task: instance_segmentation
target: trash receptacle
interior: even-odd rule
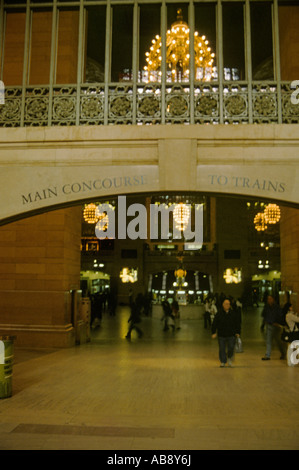
[[[7,398],[12,396],[12,380],[13,370],[14,348],[14,341],[15,337],[11,336],[0,336],[0,398]]]

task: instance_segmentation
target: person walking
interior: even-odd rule
[[[163,315],[161,321],[164,321],[164,326],[163,331],[168,331],[170,326],[174,332],[175,329],[175,327],[174,320],[172,314],[172,310],[168,300],[164,299],[162,303]]]
[[[174,320],[175,326],[175,327],[178,331],[180,328],[180,314],[178,301],[175,299],[174,299],[171,306],[172,310],[172,315]]]
[[[214,339],[218,336],[219,351],[220,367],[224,367],[227,363],[229,367],[232,367],[232,363],[234,352],[236,337],[240,336],[240,325],[235,311],[231,308],[231,304],[229,299],[225,299],[222,304],[222,307],[217,313],[212,324],[211,333],[212,331],[212,338]]]
[[[286,353],[285,349],[280,338],[283,320],[282,317],[282,312],[280,306],[276,303],[274,298],[272,295],[268,295],[265,305],[262,312],[263,322],[261,328],[262,332],[266,326],[266,351],[265,356],[261,357],[263,361],[270,360],[271,356],[273,339],[275,341],[281,354],[280,359],[285,359]]]
[[[144,335],[143,334],[142,330],[136,325],[141,322],[140,313],[140,311],[136,303],[137,302],[132,301],[131,306],[131,314],[128,320],[129,324],[130,324],[129,327],[128,332],[126,336],[126,339],[130,340],[132,331],[134,329],[136,330],[139,338],[140,338]]]

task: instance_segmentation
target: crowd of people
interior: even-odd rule
[[[285,360],[287,357],[288,365],[292,365],[290,360],[291,348],[291,342],[284,342],[282,339],[282,332],[283,328],[287,328],[292,333],[298,332],[297,337],[299,341],[299,316],[294,312],[292,303],[288,302],[281,308],[272,295],[268,295],[265,305],[262,312],[262,320],[261,331],[265,330],[266,338],[266,353],[261,359],[268,362],[271,358],[271,355],[273,342],[275,342],[281,354],[280,359]],[[296,340],[296,335],[292,337]]]
[[[204,318],[204,328],[212,328],[217,327],[219,319],[221,319],[221,314],[223,310],[224,301],[229,302],[229,308],[232,312],[238,326],[238,334],[240,335],[242,312],[242,304],[239,298],[236,300],[231,297],[227,298],[224,294],[213,294],[206,298],[204,306],[205,307]],[[131,339],[131,334],[134,329],[140,338],[143,334],[140,328],[142,314],[148,315],[151,310],[148,306],[148,302],[152,303],[149,298],[139,293],[135,301],[131,295],[130,297],[131,314],[128,321],[129,327],[126,337],[127,339]],[[180,310],[179,305],[176,299],[171,299],[170,303],[166,298],[161,302],[163,314],[161,320],[163,323],[163,332],[170,330],[173,332],[180,329]]]
[[[266,352],[262,359],[264,361],[270,361],[273,343],[275,342],[280,352],[280,359],[287,360],[288,365],[293,365],[290,359],[292,351],[291,340],[284,342],[282,333],[285,328],[289,331],[293,333],[292,340],[299,340],[299,316],[294,311],[292,304],[288,302],[281,308],[275,299],[273,295],[266,295],[265,301],[261,316],[261,331],[265,332],[266,344]],[[220,300],[220,308],[215,315],[216,302],[212,299],[207,299],[205,313],[206,316],[214,317],[211,326],[212,338],[218,337],[220,366],[223,367],[227,364],[231,367],[235,349],[235,344],[241,333],[241,323],[242,317],[241,313],[242,305],[239,298],[235,303],[233,299],[226,298]],[[205,324],[207,328],[209,322],[207,320]]]
[[[143,333],[138,324],[141,322],[141,317],[142,313],[148,316],[151,312],[151,299],[149,295],[144,296],[140,293],[134,301],[132,296],[130,299],[131,314],[128,320],[129,326],[128,332],[126,338],[130,340],[132,331],[134,330],[138,333],[138,337],[142,337]],[[178,302],[174,299],[171,304],[166,299],[162,301],[163,315],[161,319],[163,322],[163,331],[180,329],[180,317],[179,306]]]
[[[211,330],[212,339],[218,338],[220,367],[232,366],[236,343],[241,343],[242,311],[242,303],[240,298],[236,299],[220,294],[213,294],[206,298],[204,304],[204,328]],[[262,361],[270,361],[272,349],[274,341],[279,350],[281,359],[287,359],[290,366],[291,343],[282,341],[282,332],[284,328],[293,333],[293,338],[299,340],[299,316],[294,311],[292,304],[287,302],[282,309],[272,295],[266,295],[261,317],[261,331],[265,333],[266,351]],[[135,300],[130,294],[130,315],[128,321],[129,326],[126,338],[130,341],[132,332],[134,329],[140,339],[144,335],[140,325],[143,315],[151,316],[152,301],[150,295],[138,294]],[[116,296],[106,292],[102,294],[97,294],[92,297],[91,307],[92,315],[92,326],[101,320],[103,312],[107,311],[111,316],[115,316],[116,302]],[[163,314],[161,320],[163,324],[163,331],[171,330],[174,332],[180,329],[180,310],[178,302],[174,299],[170,302],[165,298],[162,303]]]
[[[101,323],[103,313],[107,313],[111,316],[115,316],[117,304],[117,300],[115,295],[110,291],[106,290],[101,292],[97,292],[90,296],[91,314],[91,318],[90,320],[92,329],[97,328]]]

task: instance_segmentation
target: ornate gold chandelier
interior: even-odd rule
[[[258,231],[263,231],[267,230],[268,226],[269,225],[273,225],[279,222],[280,218],[281,215],[279,206],[275,204],[268,204],[265,209],[263,213],[259,213],[255,215],[254,221],[255,229]]]
[[[173,285],[179,289],[187,285],[186,281],[185,283],[185,277],[186,279],[187,271],[182,267],[177,268],[174,273],[176,278],[176,282]]]
[[[187,275],[187,271],[185,270],[181,267],[177,269],[174,274],[175,274],[176,278],[181,279],[185,279],[186,275]]]
[[[167,31],[166,38],[166,64],[167,72],[170,76],[172,81],[188,81],[190,72],[190,55],[189,46],[190,42],[189,37],[189,27],[187,23],[183,21],[182,11],[180,8],[177,12],[177,21],[172,24],[171,29]],[[215,54],[211,50],[209,43],[205,36],[199,36],[199,32],[194,32],[194,39],[195,79],[206,81],[211,80],[212,71]],[[148,73],[147,81],[158,81],[161,75],[162,51],[162,41],[160,36],[156,35],[155,39],[152,40],[152,44],[149,52],[146,52],[146,59],[147,65],[143,68]]]
[[[85,221],[89,224],[96,224],[98,220],[98,217],[96,213],[97,212],[97,208],[96,204],[92,203],[86,205],[83,211],[83,217]]]
[[[177,225],[175,225],[178,230],[183,231],[185,230],[188,224],[190,216],[190,207],[187,205],[183,203],[178,203],[180,204],[176,204],[173,213],[173,217],[176,224]]]
[[[255,229],[258,231],[264,231],[267,229],[267,225],[265,220],[265,216],[264,213],[259,213],[255,215],[254,221]]]
[[[98,203],[97,204],[93,203],[88,203],[90,204],[85,205],[83,212],[83,217],[85,221],[89,224],[98,224],[99,231],[100,230],[104,231],[108,230],[109,222],[109,218],[106,211],[102,210],[102,205]],[[114,211],[114,207],[110,204],[109,205]]]
[[[268,204],[265,209],[264,214],[266,223],[269,224],[276,224],[280,219],[280,209],[278,205],[274,204]]]

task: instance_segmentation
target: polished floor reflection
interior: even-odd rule
[[[163,323],[158,319],[144,318],[140,325],[145,335],[140,339],[133,333],[131,342],[125,340],[129,312],[127,307],[120,307],[115,317],[103,316],[101,326],[91,332],[91,342],[65,350],[38,350],[16,349],[12,397],[0,400],[0,449],[93,449],[124,450],[263,449],[299,449],[299,432],[296,424],[299,418],[298,400],[299,366],[288,367],[285,361],[279,359],[280,353],[275,348],[270,362],[260,361],[265,351],[265,341],[260,329],[260,309],[244,311],[242,333],[244,352],[236,355],[233,368],[219,368],[217,341],[211,339],[210,331],[204,329],[203,320],[181,321],[181,330],[163,332]]]

